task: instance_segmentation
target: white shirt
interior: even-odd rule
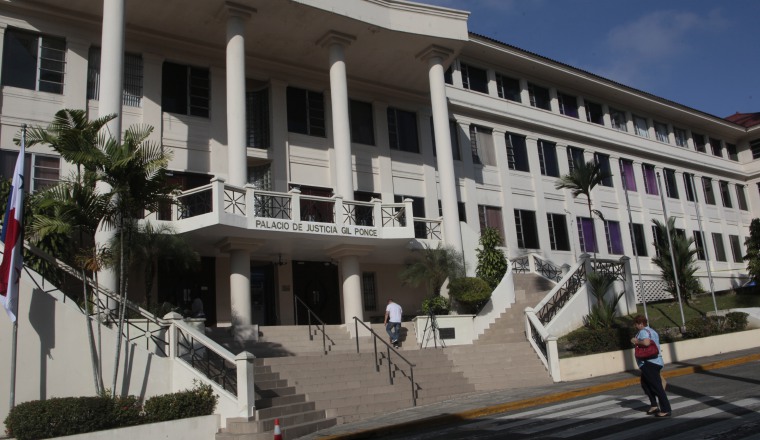
[[[387,321],[394,323],[398,323],[402,322],[402,309],[400,305],[394,302],[390,302],[386,307],[386,311],[389,315],[389,320]]]

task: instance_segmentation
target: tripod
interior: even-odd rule
[[[432,309],[428,310],[428,319],[425,326],[423,333],[423,348],[427,348],[431,336],[434,343],[434,347],[438,349],[438,341],[439,337],[438,335],[439,327],[437,322],[437,318]],[[440,340],[441,348],[445,348],[445,344],[443,340]]]

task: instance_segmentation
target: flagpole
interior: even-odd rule
[[[633,222],[630,205],[629,201],[628,190],[625,184],[626,182],[626,176],[625,171],[621,163],[621,173],[624,185],[624,191],[629,221],[631,232],[631,237],[633,241],[633,248],[637,270],[639,286],[640,297],[643,303],[645,316],[648,319],[647,303],[643,293],[641,293],[643,286],[642,282],[638,251],[633,234]],[[635,289],[634,292],[635,295]]]
[[[711,294],[716,315],[718,317],[718,309],[715,294],[713,278],[711,272],[711,264],[707,245],[706,244],[706,237],[702,225],[699,203],[694,183],[695,176],[691,174],[691,179],[689,179],[691,189],[694,197],[695,209],[699,228],[702,240],[702,247],[705,257],[705,263],[709,281]]]
[[[18,325],[17,321],[14,321],[12,327],[11,367],[10,378],[10,402],[9,409],[13,409],[15,406],[15,388],[16,368],[17,346],[17,333]]]
[[[669,248],[676,291],[682,322],[681,332],[684,332],[686,327],[685,324],[685,320],[681,298],[680,286],[673,249],[672,234],[671,236],[670,225],[664,195],[662,188],[660,174],[661,173],[657,172],[657,183],[660,194],[664,217]]]

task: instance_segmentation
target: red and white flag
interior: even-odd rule
[[[4,251],[2,261],[0,265],[0,300],[12,322],[16,322],[18,307],[19,283],[23,266],[22,252],[23,248],[23,210],[24,186],[25,136],[22,135],[21,148],[16,163],[12,183],[12,187],[9,195],[2,228],[2,233],[0,238],[4,244]]]

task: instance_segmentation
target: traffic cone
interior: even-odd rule
[[[275,419],[274,426],[274,440],[281,440],[283,439],[279,423],[279,419]]]

